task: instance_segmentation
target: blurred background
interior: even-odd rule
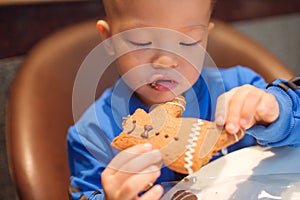
[[[30,49],[38,42],[52,33],[64,27],[88,20],[96,20],[104,16],[101,0],[0,0],[0,103],[0,200],[9,199],[14,199],[14,189],[9,174],[7,162],[5,139],[5,109],[10,86],[19,67]],[[247,1],[243,0],[219,0],[214,13],[214,17],[229,23],[234,27],[257,41],[269,50],[291,69],[296,75],[300,76],[300,0],[251,0]]]

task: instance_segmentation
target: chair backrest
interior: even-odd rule
[[[66,148],[66,136],[68,127],[74,123],[72,112],[72,91],[76,74],[80,65],[88,53],[101,41],[95,26],[96,21],[92,21],[87,22],[69,27],[51,35],[35,46],[29,53],[21,67],[12,86],[7,109],[6,135],[9,164],[11,176],[15,185],[18,197],[23,200],[68,199],[69,172],[68,168]],[[110,68],[100,81],[101,85],[97,95],[101,94],[102,90],[111,85],[118,76],[114,68]],[[90,102],[87,102],[80,112],[83,112]],[[276,68],[272,68],[268,71],[276,70]],[[223,61],[219,56],[217,60]],[[226,53],[226,59],[230,60]],[[237,56],[233,55],[230,57],[234,58]],[[222,63],[217,63],[217,65],[222,65]],[[233,64],[236,64],[233,58]],[[223,52],[222,48],[219,52]]]
[[[68,127],[74,123],[72,113],[72,91],[75,77],[78,69],[85,57],[101,40],[96,28],[96,21],[91,21],[67,28],[52,35],[42,41],[36,46],[32,50],[26,58],[19,70],[12,86],[7,111],[7,135],[7,147],[10,171],[15,184],[17,193],[20,199],[28,200],[59,199],[68,199],[69,169],[68,171],[66,144],[66,135]],[[103,78],[107,80],[100,80],[102,87],[98,92],[99,95],[103,89],[113,84],[118,75],[112,70],[107,70]],[[88,102],[82,108],[81,113],[87,107],[90,102]]]

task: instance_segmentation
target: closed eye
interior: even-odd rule
[[[189,43],[179,42],[179,45],[186,46],[194,46],[201,42],[200,40],[192,43]]]
[[[147,42],[136,42],[128,40],[128,42],[132,44],[132,45],[139,46],[147,46],[152,44],[152,42],[151,41]]]

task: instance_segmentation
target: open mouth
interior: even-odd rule
[[[150,87],[156,90],[161,91],[169,91],[174,89],[178,86],[178,82],[177,82],[173,80],[157,80],[149,84]]]

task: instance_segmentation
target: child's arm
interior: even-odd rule
[[[300,137],[299,133],[300,123],[300,100],[299,79],[295,79],[296,81],[289,86],[286,81],[278,79],[269,87],[265,90],[258,89],[253,86],[247,85],[235,88],[224,94],[218,99],[216,117],[216,121],[221,125],[225,125],[225,127],[229,132],[233,133],[240,128],[248,129],[247,133],[255,137],[260,144],[274,146],[281,146],[285,145],[298,146],[300,145]],[[226,97],[226,103],[223,102]]]
[[[70,179],[69,194],[70,198],[75,200],[80,199],[102,200],[105,198],[104,193],[100,179],[100,175],[105,167],[106,167],[109,161],[113,158],[114,154],[110,148],[110,144],[106,142],[105,138],[100,140],[103,142],[99,144],[102,148],[89,141],[84,142],[82,139],[84,139],[78,131],[78,130],[74,125],[69,129],[68,136],[67,145],[69,166],[70,170]],[[102,159],[98,159],[91,153],[90,149],[94,149],[97,155],[97,156]],[[86,142],[89,142],[89,146],[87,148]],[[94,133],[86,131],[91,135]]]
[[[279,79],[275,81],[268,87],[267,86],[267,91],[275,96],[279,104],[280,112],[278,119],[267,127],[263,126],[254,126],[253,128],[249,129],[248,133],[256,138],[259,143],[263,145],[276,146],[290,145],[291,146],[300,146],[300,136],[299,132],[300,128],[300,86],[300,80],[298,76],[293,82]]]

